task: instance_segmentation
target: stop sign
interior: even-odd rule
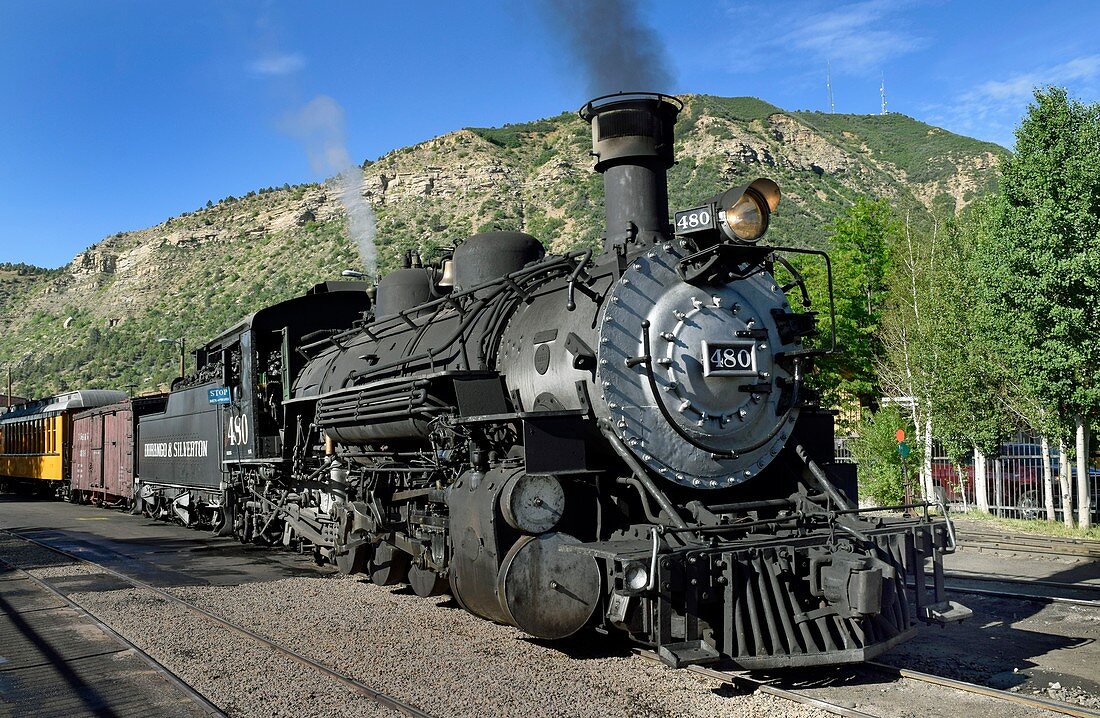
[[[896,439],[899,443],[904,441],[906,438],[906,432],[902,429],[898,429],[895,434]]]

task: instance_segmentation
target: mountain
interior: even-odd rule
[[[75,387],[156,389],[176,375],[176,346],[156,340],[182,337],[190,349],[259,307],[293,296],[358,264],[356,248],[348,241],[336,183],[329,183],[268,188],[175,217],[148,229],[112,235],[91,246],[59,270],[20,275],[17,291],[4,292],[5,275],[0,267],[0,312],[7,329],[0,338],[0,364],[14,367],[16,393],[33,396]],[[900,115],[845,115],[786,111],[757,99],[686,95],[677,130],[677,164],[669,171],[671,209],[688,207],[728,187],[759,176],[772,177],[783,189],[783,199],[770,228],[768,241],[824,247],[824,226],[858,195],[883,196],[910,213],[920,225],[937,212],[956,212],[995,184],[997,167],[1008,151],[996,145],[962,137]],[[602,226],[602,184],[589,156],[590,128],[573,112],[556,117],[497,128],[465,128],[363,163],[361,190],[377,212],[379,261],[383,269],[392,268],[407,248],[429,252],[487,229],[522,229],[540,238],[552,252],[598,244]]]

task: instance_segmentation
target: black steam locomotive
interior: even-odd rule
[[[198,351],[198,371],[172,392],[166,413],[141,419],[139,509],[234,534],[242,540],[306,546],[347,573],[366,572],[380,586],[406,582],[422,597],[450,591],[465,610],[545,639],[563,638],[587,627],[625,632],[675,666],[727,658],[748,669],[863,661],[914,635],[918,621],[957,621],[970,613],[944,597],[941,557],[955,548],[950,524],[916,505],[910,518],[871,517],[855,506],[855,467],[833,462],[833,420],[803,384],[814,356],[815,314],[793,309],[786,293],[806,289],[787,254],[796,250],[759,244],[781,195],[774,181],[758,179],[668,218],[666,172],[673,162],[673,128],[681,106],[675,98],[649,93],[601,97],[580,110],[592,128],[595,168],[604,178],[606,223],[603,251],[547,256],[536,238],[512,231],[474,235],[437,266],[421,267],[417,257],[379,281],[372,302],[363,287],[323,285],[310,295],[263,310]],[[781,287],[776,266],[783,266],[794,280]]]

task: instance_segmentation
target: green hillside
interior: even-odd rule
[[[342,269],[358,266],[357,251],[346,238],[346,222],[333,183],[265,189],[175,217],[148,229],[103,238],[61,269],[12,277],[0,266],[0,309],[8,329],[0,338],[0,364],[15,366],[16,394],[33,395],[82,386],[151,390],[166,384],[176,372],[175,348],[156,339],[182,336],[192,348],[256,308],[301,293],[317,281],[338,277]],[[776,179],[785,194],[768,236],[772,242],[823,246],[823,226],[859,195],[881,196],[910,211],[917,225],[930,219],[932,207],[956,212],[991,186],[1004,148],[945,132],[902,115],[868,116],[786,112],[758,99],[687,95],[677,130],[677,164],[669,171],[671,209],[690,206],[733,185],[764,175]],[[362,192],[377,214],[380,267],[392,268],[407,248],[429,252],[452,244],[475,231],[518,228],[538,236],[553,252],[598,244],[602,226],[602,183],[591,168],[589,127],[572,111],[554,117],[496,128],[469,128],[396,150],[363,166]]]

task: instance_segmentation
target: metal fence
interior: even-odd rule
[[[1042,445],[1037,437],[1021,435],[1014,441],[1001,445],[999,456],[970,455],[961,467],[956,466],[937,442],[933,442],[932,481],[936,499],[948,504],[954,511],[982,507],[995,515],[1012,518],[1041,519],[1046,517]],[[1057,521],[1063,521],[1061,486],[1059,479],[1060,455],[1055,445],[1050,453],[1053,483],[1052,490]],[[1100,468],[1092,467],[1089,472],[1089,488],[1093,521],[1100,523]],[[837,461],[855,462],[844,438],[839,438],[836,447]],[[1075,461],[1071,464],[1070,491],[1076,506],[1078,491]],[[923,458],[914,456],[913,466],[919,468]]]

